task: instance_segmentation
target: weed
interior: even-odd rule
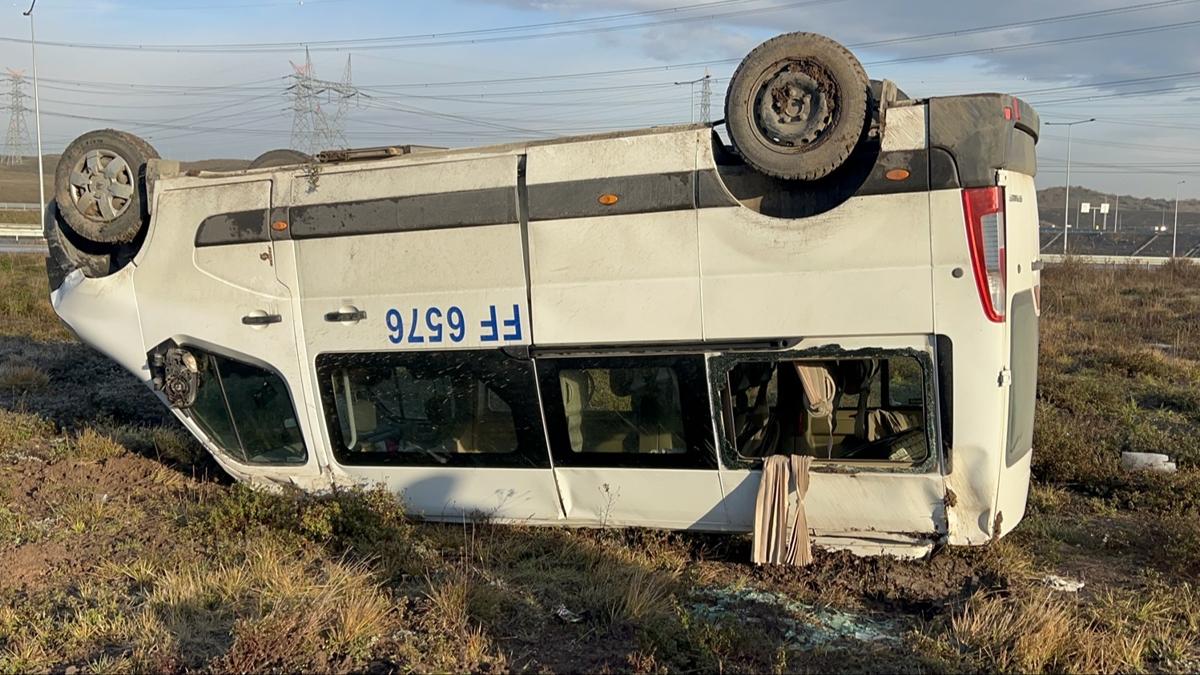
[[[27,363],[19,363],[9,362],[0,365],[0,388],[15,390],[19,392],[24,392],[41,389],[48,385],[50,381],[49,376],[37,367]]]
[[[74,455],[85,460],[101,460],[114,458],[126,452],[125,448],[111,438],[89,427],[75,437],[72,450]]]

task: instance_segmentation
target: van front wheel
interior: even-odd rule
[[[157,152],[146,142],[132,134],[105,128],[83,134],[69,145],[60,158],[55,177],[55,196],[61,217],[74,232],[88,240],[98,243],[127,243],[134,239],[146,221],[147,209],[145,194],[144,173],[147,160],[159,158]]]
[[[726,126],[735,149],[751,167],[767,175],[788,180],[815,180],[828,175],[845,162],[866,132],[870,106],[869,81],[859,61],[843,46],[827,37],[811,33],[790,33],[770,39],[752,51],[735,71],[726,96]]]

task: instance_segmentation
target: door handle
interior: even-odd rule
[[[356,322],[366,319],[367,315],[366,311],[352,306],[344,306],[335,311],[328,312],[324,316],[325,321],[330,322],[339,322],[343,323]]]
[[[257,326],[262,326],[282,322],[282,317],[278,314],[270,314],[260,311],[256,311],[242,317],[242,322],[244,325]]]

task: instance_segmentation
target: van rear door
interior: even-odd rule
[[[998,488],[997,511],[1003,515],[1001,521],[1002,533],[1014,526],[1024,512],[1029,482],[1036,393],[1038,351],[1039,347],[1040,273],[1038,217],[1034,179],[1031,175],[1003,170],[998,173],[998,182],[1005,196],[1006,243],[1005,247],[1007,307],[1008,405],[1003,464]]]

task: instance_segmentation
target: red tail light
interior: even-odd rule
[[[967,237],[975,280],[985,315],[991,321],[999,323],[1005,320],[1006,284],[1004,189],[1000,187],[964,189],[963,200]]]

